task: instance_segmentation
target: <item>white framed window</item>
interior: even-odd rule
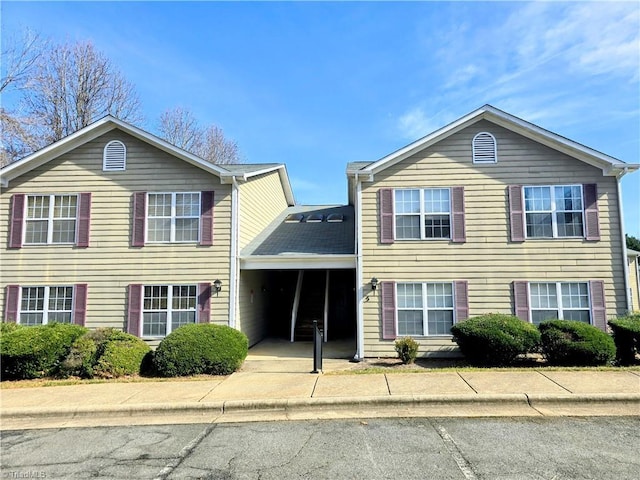
[[[485,132],[480,132],[474,136],[472,141],[473,163],[478,164],[488,163],[487,164],[497,163],[497,143],[495,138],[491,133]]]
[[[395,239],[399,240],[418,239],[451,239],[451,190],[447,188],[427,188],[425,189],[398,189],[394,190],[395,232]]]
[[[529,290],[531,314],[531,321],[536,325],[545,320],[553,319],[572,320],[591,323],[591,315],[589,286],[587,282],[531,282],[529,286]]]
[[[198,242],[200,231],[200,213],[201,205],[200,192],[187,192],[183,193],[148,193],[147,212],[147,243],[166,243],[173,242],[177,243]]]
[[[103,171],[122,171],[126,170],[126,147],[124,143],[118,140],[113,140],[108,142],[104,149],[103,156]]]
[[[428,282],[424,283],[396,283],[397,311],[397,331],[399,336],[434,336],[451,335],[450,329],[454,323],[454,292],[453,283],[448,282],[444,283]]]
[[[73,244],[76,240],[76,228],[78,209],[78,194],[70,195],[27,195],[24,244]]]
[[[73,300],[74,290],[73,286],[29,286],[21,288],[21,296],[19,316],[19,323],[23,325],[33,326],[34,325],[42,325],[54,322],[63,323],[71,323],[73,320]]]
[[[583,210],[584,206],[582,185],[562,185],[558,186],[523,186],[524,198],[524,206],[526,218],[526,238],[578,238],[584,236],[584,223]]]
[[[197,285],[147,285],[143,287],[142,337],[164,337],[182,325],[196,322],[197,290]]]

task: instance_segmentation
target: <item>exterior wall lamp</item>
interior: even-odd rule
[[[375,295],[375,292],[377,288],[379,282],[377,278],[375,277],[374,277],[370,280],[371,288],[372,291]]]
[[[222,282],[218,279],[216,279],[213,283],[213,287],[217,297],[218,294],[222,288]]]

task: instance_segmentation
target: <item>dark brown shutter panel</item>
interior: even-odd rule
[[[464,186],[451,187],[452,221],[452,242],[457,243],[464,243],[466,240],[465,217],[464,198]]]
[[[469,315],[468,288],[468,281],[454,281],[455,297],[455,321],[460,322],[468,319]]]
[[[140,337],[141,333],[142,303],[142,284],[129,284],[128,307],[127,333]]]
[[[76,246],[84,248],[89,247],[90,235],[90,225],[91,203],[91,193],[81,193],[79,196],[78,219],[77,234],[77,239]]]
[[[146,192],[135,192],[133,195],[133,215],[132,236],[132,240],[131,242],[132,246],[139,247],[144,246],[145,242],[146,209],[146,198],[147,200]]]
[[[379,201],[379,213],[380,243],[385,244],[389,244],[394,243],[393,227],[394,219],[394,206],[393,189],[384,188],[378,191]]]
[[[396,328],[396,313],[395,282],[381,282],[380,286],[382,309],[382,338],[386,340],[391,340],[395,339],[397,335]]]
[[[597,184],[583,184],[585,211],[585,240],[596,241],[600,240],[599,217],[599,213],[597,201]]]
[[[11,323],[17,323],[18,321],[19,309],[20,285],[7,285],[6,288],[5,303],[4,322]]]
[[[210,310],[211,288],[211,283],[198,283],[198,314],[197,323],[210,323]]]
[[[522,320],[528,322],[530,321],[529,299],[528,294],[528,282],[524,281],[514,281],[513,284],[514,299],[515,309],[515,315]]]
[[[26,194],[14,194],[11,198],[11,216],[9,238],[9,248],[21,248],[23,235]]]
[[[87,298],[88,288],[88,284],[76,284],[74,290],[73,322],[77,325],[85,326],[86,320]]]
[[[607,331],[606,310],[606,303],[604,285],[604,281],[599,280],[589,281],[591,304],[592,324],[596,327],[606,332]]]
[[[213,223],[214,201],[214,191],[203,191],[201,194],[201,204],[200,227],[200,245],[207,246],[213,245]]]
[[[521,242],[525,240],[525,217],[522,192],[522,186],[518,185],[513,185],[508,187],[509,195],[510,221],[511,242]]]

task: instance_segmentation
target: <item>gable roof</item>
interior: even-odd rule
[[[446,138],[482,120],[486,120],[498,125],[539,143],[601,169],[604,175],[613,176],[620,176],[626,173],[640,168],[640,164],[630,164],[590,148],[535,125],[489,105],[484,106],[412,143],[376,161],[370,162],[353,162],[347,169],[347,175],[373,175]]]
[[[109,115],[106,116],[50,145],[0,169],[0,185],[7,187],[10,181],[108,132],[113,130],[118,129],[146,143],[207,172],[219,177],[223,183],[229,183],[233,177],[243,182],[253,176],[278,170],[286,198],[290,205],[295,204],[293,194],[285,166],[281,164],[259,164],[219,165],[213,164],[152,134]]]

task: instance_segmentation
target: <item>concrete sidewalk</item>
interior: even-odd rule
[[[347,363],[343,359],[325,363],[325,374],[308,374],[308,363],[271,362],[272,369],[258,368],[251,361],[240,371],[229,376],[195,381],[167,381],[91,384],[67,386],[6,389],[0,390],[0,417],[2,430],[15,429],[117,425],[226,422],[302,419],[447,416],[543,416],[640,415],[640,370],[606,371],[547,371],[541,368],[524,371],[479,370],[441,371],[433,370],[425,373],[331,374]]]

